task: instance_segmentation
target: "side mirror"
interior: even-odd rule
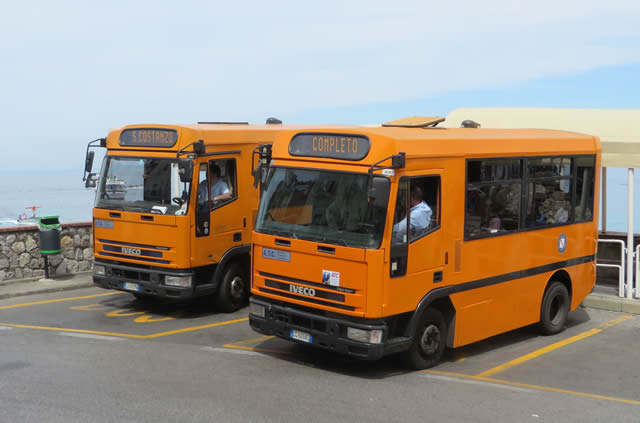
[[[178,159],[178,170],[180,177],[181,182],[186,183],[192,181],[193,169],[193,161],[190,159]]]
[[[368,196],[370,199],[372,207],[387,209],[388,198],[389,190],[389,184],[387,178],[381,178],[377,177],[372,179],[368,189]]]
[[[96,187],[96,174],[94,173],[89,173],[88,176],[85,181],[85,188],[92,188]]]
[[[92,151],[88,151],[85,160],[85,172],[89,173],[91,172],[94,158],[94,152]]]
[[[395,169],[404,168],[405,166],[406,159],[405,158],[405,154],[406,153],[402,152],[397,155],[392,156],[392,165],[391,167]]]

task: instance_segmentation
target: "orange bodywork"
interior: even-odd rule
[[[452,289],[448,297],[455,310],[455,331],[449,346],[457,347],[539,321],[542,297],[551,276],[559,270],[567,272],[571,281],[571,310],[575,309],[592,289],[595,282],[595,262],[584,257],[594,257],[596,252],[599,194],[600,144],[596,137],[560,131],[525,129],[466,129],[367,127],[313,127],[303,131],[343,136],[360,135],[370,138],[370,150],[362,160],[353,161],[325,158],[294,156],[290,154],[289,143],[299,130],[282,130],[274,142],[272,166],[366,173],[374,163],[402,152],[406,154],[406,165],[391,172],[388,208],[381,245],[376,249],[356,248],[254,232],[252,243],[252,294],[268,301],[275,301],[318,314],[377,320],[413,313],[431,290],[459,286],[464,290]],[[512,157],[592,155],[596,157],[593,217],[590,221],[519,232],[481,239],[465,240],[466,163],[467,159]],[[408,245],[406,275],[390,277],[390,256],[394,206],[401,177],[436,175],[441,179],[441,228]],[[322,270],[339,271],[344,300],[328,298],[313,302],[304,294],[277,287],[283,282],[312,287],[316,292],[325,290],[322,285]],[[263,256],[263,248],[290,252],[290,261],[276,260]],[[558,240],[562,233],[567,237],[566,251],[559,252]],[[546,266],[565,261],[571,264],[545,271]],[[435,272],[442,272],[442,281],[434,282]],[[329,255],[324,246],[333,249]],[[534,274],[521,273],[527,269]]]

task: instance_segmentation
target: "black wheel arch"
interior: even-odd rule
[[[250,245],[241,245],[239,246],[233,247],[226,252],[216,267],[213,278],[217,286],[224,275],[225,268],[231,263],[237,263],[242,267],[247,270],[247,276],[250,277],[250,270],[249,268],[251,263],[250,256],[250,252],[251,248]]]
[[[566,288],[569,295],[569,299],[570,305],[572,300],[572,283],[571,278],[569,274],[566,270],[562,269],[555,272],[549,279],[545,287],[545,294],[553,282],[561,282]]]
[[[451,301],[449,295],[454,292],[453,287],[443,287],[431,291],[424,296],[418,304],[405,329],[404,334],[407,337],[413,337],[422,314],[425,310],[431,307],[439,310],[442,314],[447,325],[447,332],[446,343],[447,347],[452,347],[454,342],[456,310]]]

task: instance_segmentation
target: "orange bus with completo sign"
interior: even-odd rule
[[[140,299],[151,296],[185,300],[207,295],[213,296],[218,310],[233,311],[246,303],[249,290],[250,238],[260,195],[250,174],[257,165],[255,152],[271,144],[283,125],[277,124],[262,125],[201,123],[193,125],[132,125],[111,131],[107,137],[90,143],[90,147],[107,147],[99,179],[91,171],[94,153],[88,149],[85,170],[87,185],[96,184],[96,197],[93,213],[94,258],[93,281],[100,287],[130,292]]]
[[[252,239],[252,277],[249,324],[258,332],[366,359],[373,359],[400,352],[411,367],[419,369],[436,365],[446,347],[458,347],[537,322],[545,335],[562,331],[569,312],[577,307],[594,286],[597,237],[600,143],[596,137],[562,131],[534,129],[437,128],[441,118],[415,118],[373,127],[323,127],[281,131],[274,142]]]

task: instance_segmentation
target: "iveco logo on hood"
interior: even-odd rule
[[[121,249],[122,253],[132,255],[138,255],[138,256],[142,254],[141,249],[135,248],[122,247]]]
[[[315,289],[301,286],[293,285],[289,285],[289,290],[294,293],[301,294],[306,296],[315,297],[316,295],[316,291]]]

